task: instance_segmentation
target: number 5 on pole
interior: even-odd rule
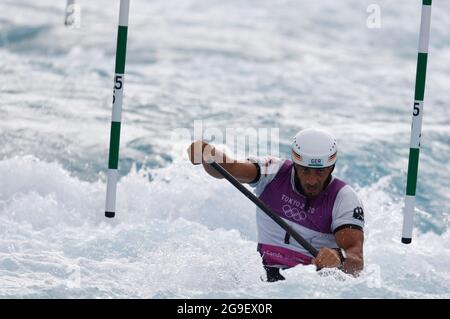
[[[124,79],[126,55],[127,36],[129,12],[129,0],[120,0],[119,20],[117,42],[115,68],[112,115],[110,138],[109,159],[107,177],[107,186],[106,199],[105,216],[111,218],[115,216],[116,206],[116,191],[118,176],[119,147],[120,141],[121,119]]]

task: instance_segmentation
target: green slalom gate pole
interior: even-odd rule
[[[415,89],[415,97],[413,111],[408,169],[404,213],[402,237],[402,243],[407,244],[411,243],[412,239],[413,221],[413,217],[415,206],[415,201],[417,181],[421,134],[422,128],[422,121],[427,64],[429,43],[430,28],[431,22],[431,10],[432,0],[423,0],[422,7],[421,21],[419,41],[418,60],[417,65]]]
[[[129,0],[120,0],[119,22],[116,53],[115,72],[114,82],[112,118],[110,136],[110,140],[109,159],[107,177],[107,188],[105,214],[106,217],[111,218],[115,216],[116,204],[116,192],[118,176],[119,147],[120,141],[121,119],[124,81],[126,54],[128,24],[129,12]]]

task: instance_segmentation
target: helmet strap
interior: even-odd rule
[[[324,189],[328,186],[331,181],[332,177],[332,174],[335,168],[335,164],[334,163],[327,179],[324,184]]]
[[[298,177],[296,168],[295,164],[293,165],[294,171],[294,185],[297,191],[302,194],[304,195],[304,194],[300,181]]]
[[[333,172],[335,168],[335,164],[333,164],[332,169],[330,173],[330,177]]]

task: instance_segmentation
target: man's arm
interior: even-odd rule
[[[241,183],[249,183],[254,181],[258,174],[257,168],[254,164],[247,160],[239,161],[232,159],[222,152],[211,145],[204,141],[195,141],[188,147],[187,152],[191,163],[195,165],[203,164],[205,171],[212,176],[219,179],[224,177],[216,171],[216,170],[205,162],[209,159],[213,159],[232,175]]]
[[[346,253],[347,257],[345,261],[342,266],[342,270],[347,273],[351,274],[355,276],[364,268],[363,250],[364,234],[362,230],[355,229],[349,228],[345,228],[335,233],[336,241],[339,247],[343,249]]]
[[[344,250],[347,258],[345,260],[343,264],[341,264],[340,255],[336,250],[328,248],[324,248],[320,250],[316,258],[311,262],[319,268],[334,268],[338,267],[346,273],[357,276],[364,266],[363,255],[363,250],[364,234],[361,230],[349,228],[345,228],[335,233],[336,241],[337,245]]]

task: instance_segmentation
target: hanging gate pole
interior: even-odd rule
[[[120,141],[121,118],[124,80],[126,55],[127,38],[129,11],[129,0],[120,0],[119,20],[117,42],[116,55],[113,100],[112,120],[111,124],[110,139],[109,160],[107,176],[107,190],[106,199],[105,216],[111,218],[115,216],[116,204],[116,192],[118,176],[119,147]]]
[[[431,18],[431,10],[432,0],[423,0],[422,9],[417,67],[415,89],[415,97],[413,111],[409,158],[406,192],[405,200],[402,239],[402,243],[407,244],[411,243],[412,239],[413,221],[417,181],[422,124],[423,106],[425,87],[429,41]]]

